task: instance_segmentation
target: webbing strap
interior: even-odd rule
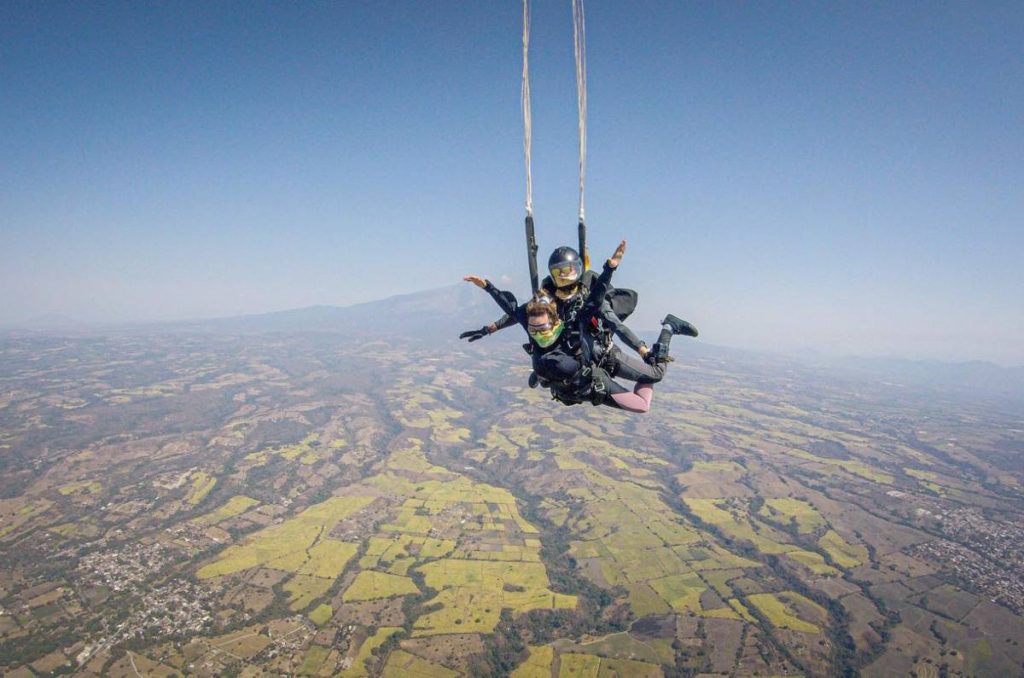
[[[532,141],[532,126],[530,100],[529,65],[528,55],[529,51],[530,21],[529,0],[523,0],[523,30],[522,41],[523,59],[521,101],[524,124],[524,147],[526,178],[526,200],[525,205],[526,215],[529,219],[533,214],[531,161]]]
[[[586,126],[587,102],[586,67],[585,22],[583,0],[572,0],[575,59],[578,113],[579,153],[579,211],[578,216],[580,224],[584,224],[585,216],[584,204],[585,190],[586,146],[587,137]]]

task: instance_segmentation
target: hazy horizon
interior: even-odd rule
[[[522,230],[524,180],[519,99],[520,4],[417,4],[102,6],[11,2],[0,8],[3,164],[0,168],[0,327],[55,314],[98,323],[151,322],[262,313],[315,305],[348,305],[450,285],[469,272],[504,280],[519,295],[528,287]],[[595,265],[624,237],[630,244],[617,283],[641,292],[635,327],[652,328],[667,311],[693,320],[707,343],[753,349],[1024,364],[1024,167],[1022,7],[1017,3],[850,6],[646,4],[642,9],[591,0],[587,5],[589,112],[587,211]],[[552,247],[575,240],[576,136],[570,12],[567,2],[534,4],[531,62],[534,128],[534,187],[541,266]]]

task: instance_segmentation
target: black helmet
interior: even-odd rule
[[[578,252],[570,247],[564,246],[554,250],[549,258],[548,268],[556,287],[561,288],[570,287],[578,283],[583,272],[583,262]]]

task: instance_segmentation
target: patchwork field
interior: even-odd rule
[[[738,353],[680,354],[647,415],[635,416],[603,408],[557,406],[526,386],[528,370],[511,342],[436,345],[407,338],[341,341],[333,334],[129,336],[94,340],[25,338],[0,341],[0,549],[0,674],[71,672],[86,676],[143,674],[357,676],[910,675],[1015,675],[1024,660],[1023,584],[1024,498],[1018,458],[1024,421],[1012,412],[913,387]]]

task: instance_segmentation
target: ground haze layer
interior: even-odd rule
[[[423,338],[376,340],[337,333],[151,332],[56,337],[21,333],[0,338],[0,670],[11,675],[162,675],[459,676],[918,675],[1017,675],[1024,666],[1024,416],[1017,400],[986,398],[775,357],[688,349],[681,339],[667,380],[657,388],[652,413],[640,416],[585,405],[567,408],[526,387],[526,357],[506,338],[467,344]]]

